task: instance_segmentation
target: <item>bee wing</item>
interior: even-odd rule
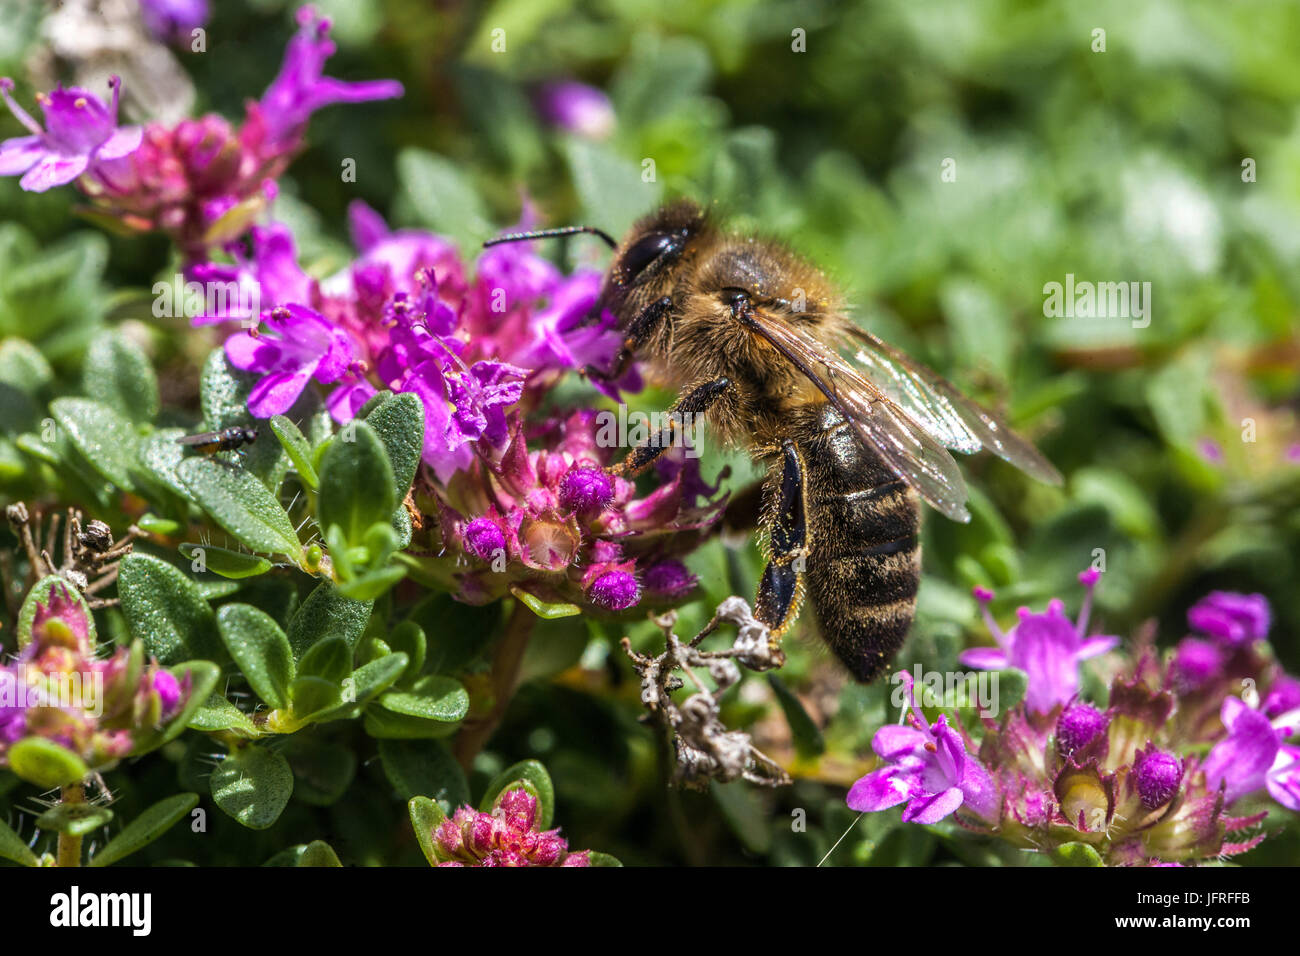
[[[1061,474],[1033,445],[1013,432],[1001,418],[963,395],[946,379],[860,327],[847,325],[844,333],[857,365],[867,370],[870,377],[900,407],[946,447],[969,454],[985,448],[1035,478],[1051,484],[1061,484]]]
[[[198,434],[183,436],[175,439],[176,443],[188,446],[210,444],[219,440],[220,434],[216,432],[207,432]]]
[[[805,375],[855,429],[862,440],[879,454],[889,467],[934,507],[954,520],[966,522],[970,517],[965,507],[967,492],[964,480],[954,459],[936,437],[848,363],[831,347],[785,322],[750,311],[746,323]]]

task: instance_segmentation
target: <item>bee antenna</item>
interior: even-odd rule
[[[617,242],[607,233],[597,227],[587,226],[572,226],[510,234],[492,238],[483,243],[484,248],[509,242],[524,241],[541,238],[550,238],[585,233],[597,236],[601,239],[612,249],[617,249]]]

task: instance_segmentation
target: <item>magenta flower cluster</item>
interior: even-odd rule
[[[538,799],[531,793],[520,786],[502,792],[491,812],[481,812],[464,805],[435,829],[432,842],[439,866],[450,867],[480,866],[485,867],[514,867],[533,866],[586,867],[591,865],[590,851],[570,851],[566,840],[559,835],[558,829],[543,831],[537,829]]]
[[[1159,662],[1149,647],[1132,660],[1116,652],[1108,698],[1103,706],[1080,696],[1080,663],[1117,648],[1118,638],[1086,634],[1096,571],[1079,575],[1087,590],[1079,621],[1071,623],[1056,600],[1041,615],[1022,608],[1015,628],[1004,634],[989,614],[992,592],[975,590],[998,648],[968,650],[961,658],[969,667],[1018,668],[1028,677],[1025,698],[996,719],[987,716],[969,731],[952,712],[930,722],[918,706],[911,676],[903,672],[910,709],[908,725],[882,727],[872,744],[881,765],[852,786],[847,804],[859,811],[878,811],[904,803],[903,821],[932,824],[951,816],[965,828],[997,836],[1024,850],[1050,852],[1067,844],[1087,844],[1104,863],[1122,865],[1192,862],[1222,858],[1249,850],[1265,838],[1259,827],[1273,805],[1300,812],[1300,749],[1288,741],[1300,731],[1300,681],[1286,674],[1265,650],[1271,613],[1264,597],[1216,591],[1190,609],[1188,621],[1195,632]]]
[[[97,655],[92,645],[90,613],[68,584],[53,583],[45,600],[38,600],[31,627],[31,639],[11,662],[0,667],[0,766],[7,765],[7,753],[21,741],[34,736],[55,743],[81,758],[90,769],[104,769],[133,752],[138,736],[167,722],[179,713],[190,695],[189,674],[181,681],[155,663],[143,664],[125,647],[104,658]]]
[[[22,175],[21,188],[37,192],[74,181],[90,197],[95,215],[135,232],[160,231],[168,235],[189,261],[203,261],[211,251],[241,237],[277,192],[276,181],[302,146],[308,120],[314,111],[329,104],[363,102],[401,96],[401,84],[388,80],[348,83],[324,76],[324,63],[336,50],[329,37],[330,23],[308,6],[298,11],[299,31],[290,42],[280,72],[259,101],[248,103],[246,119],[238,131],[217,114],[184,120],[174,126],[116,127],[120,80],[111,80],[112,104],[107,107],[93,92],[79,88],[55,90],[37,97],[46,121],[44,129],[11,97],[12,80],[0,78],[0,92],[12,112],[33,134],[0,142],[0,175]],[[168,32],[198,25],[207,12],[193,4],[147,4],[144,13],[152,29]]]

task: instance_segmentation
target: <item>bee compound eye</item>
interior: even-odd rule
[[[652,233],[642,237],[630,245],[621,258],[620,265],[625,281],[633,281],[663,255],[675,249],[678,241],[676,236],[666,233]]]

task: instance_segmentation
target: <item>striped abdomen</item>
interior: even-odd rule
[[[867,683],[879,675],[902,645],[913,619],[920,572],[919,499],[858,437],[856,433],[830,405],[808,410],[813,419],[795,433],[806,473],[806,501],[809,544],[805,581],[825,641],[857,679]]]

